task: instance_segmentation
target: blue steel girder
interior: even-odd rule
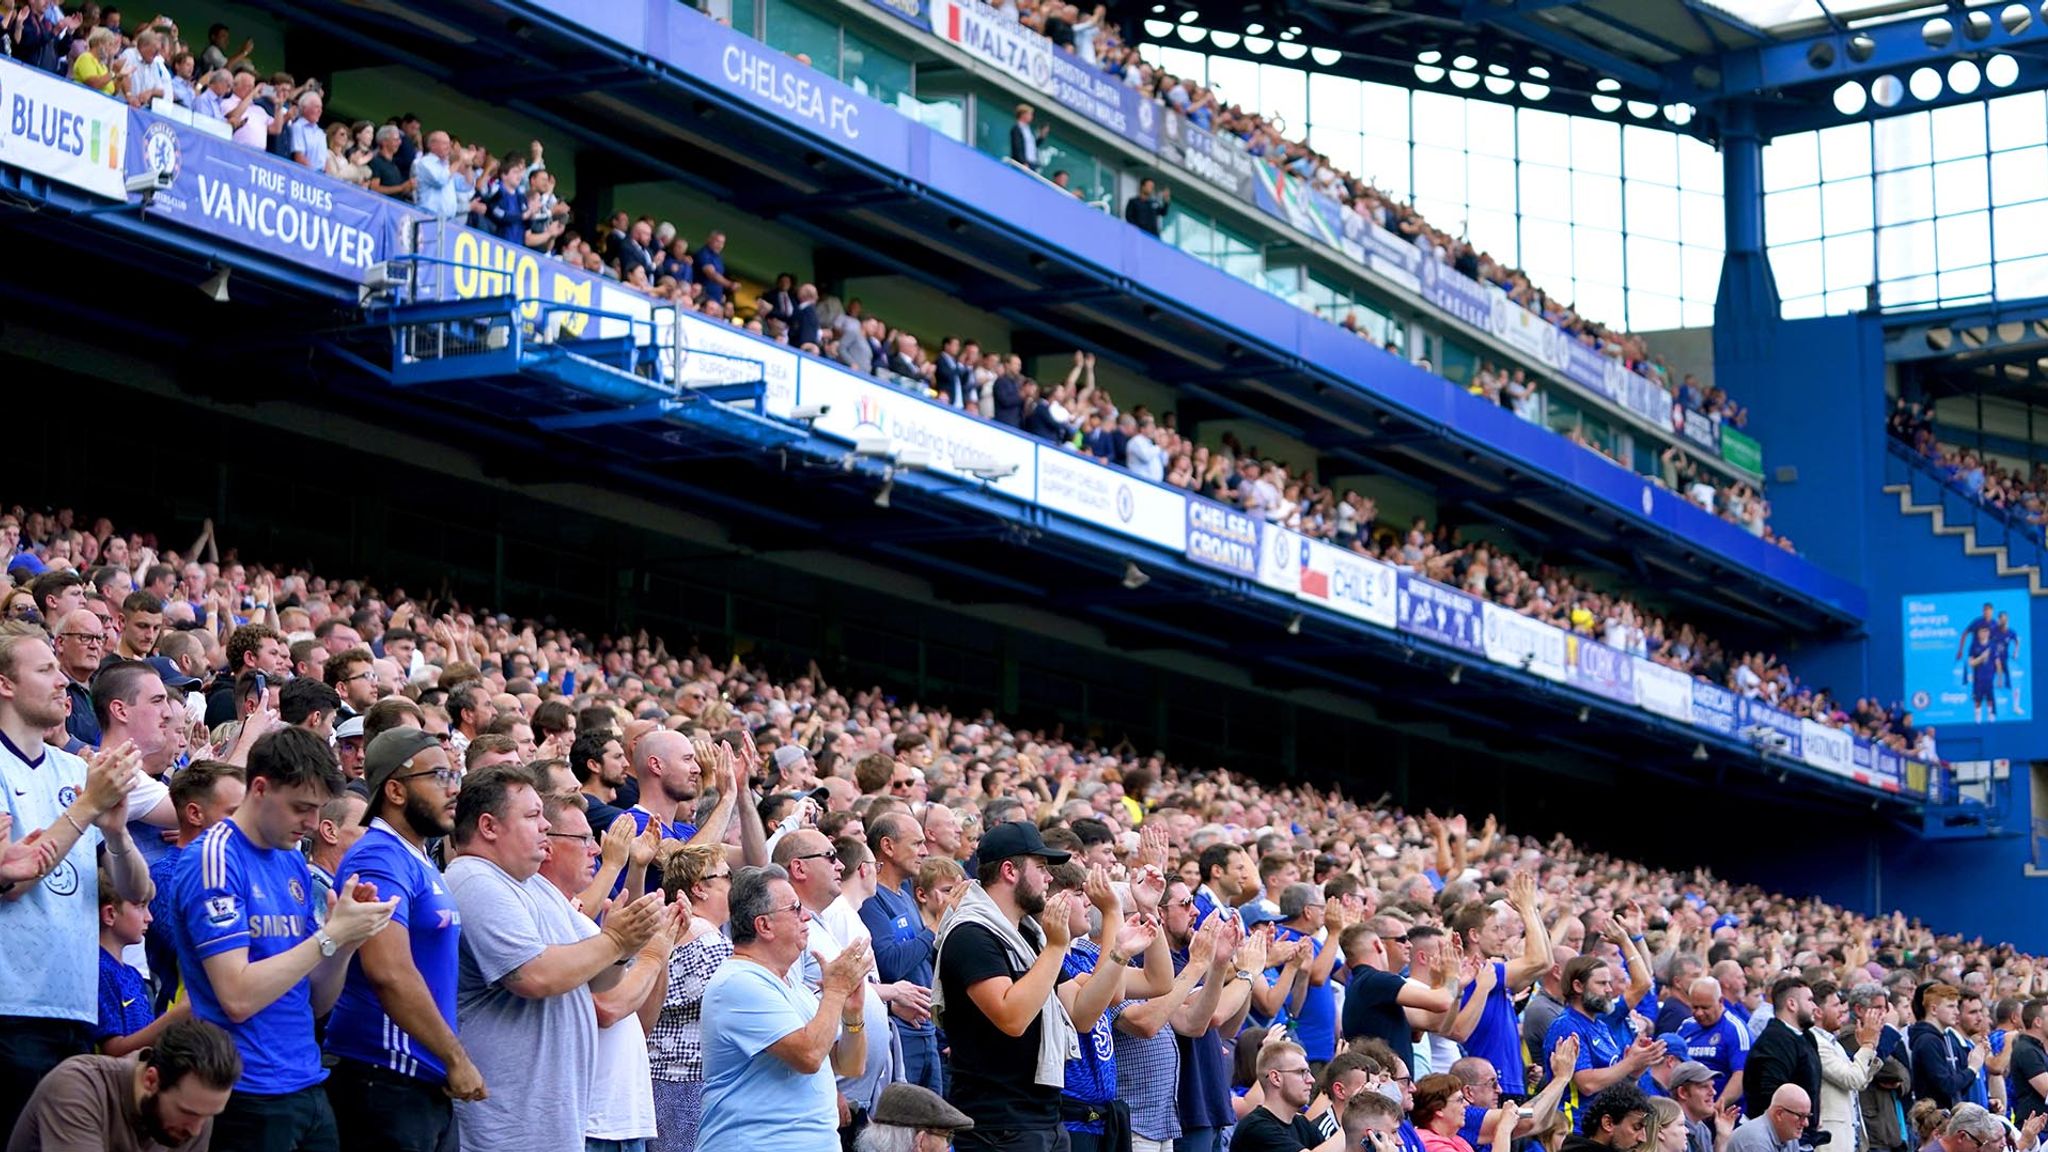
[[[1869,80],[1889,74],[1903,82],[1920,66],[1946,71],[1948,65],[1965,57],[1981,64],[1992,55],[2008,52],[2025,64],[2026,54],[2048,45],[2048,21],[2035,17],[2016,33],[2008,31],[1993,9],[1975,10],[1991,19],[1981,37],[1972,38],[1964,12],[1953,8],[1935,19],[1944,20],[1951,30],[1945,42],[1931,42],[1922,32],[1928,21],[1915,18],[1845,30],[1832,30],[1727,53],[1721,58],[1723,94],[1728,97],[1829,92],[1849,79]],[[1873,101],[1871,116],[1916,110],[1928,105],[1909,96],[1893,108],[1877,109]],[[1981,100],[1988,84],[1971,97]],[[2025,82],[2012,85],[2013,90],[2024,90]]]
[[[1689,92],[1680,94],[1666,76],[1651,66],[1611,53],[1572,34],[1517,11],[1499,11],[1494,5],[1479,3],[1471,6],[1475,19],[1492,24],[1520,38],[1576,61],[1596,68],[1623,85],[1624,90],[1612,94],[1624,98],[1630,95],[1653,100],[1661,105],[1688,101]]]

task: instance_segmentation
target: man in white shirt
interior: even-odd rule
[[[152,29],[141,32],[135,39],[133,46],[123,53],[117,71],[126,72],[126,99],[132,108],[148,108],[157,97],[169,98],[172,93],[172,76],[163,52],[162,33]]]

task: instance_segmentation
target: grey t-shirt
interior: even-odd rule
[[[464,1047],[482,1074],[491,1095],[481,1103],[456,1102],[461,1152],[555,1152],[582,1148],[598,1037],[594,999],[587,985],[545,1000],[518,997],[500,983],[507,974],[539,957],[548,947],[575,943],[597,932],[596,926],[576,912],[554,887],[537,875],[518,883],[491,861],[463,855],[448,866],[445,879],[463,918],[456,1019]]]

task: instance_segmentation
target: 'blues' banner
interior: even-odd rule
[[[1731,691],[1707,681],[1695,681],[1692,688],[1692,724],[1727,735],[1735,733],[1739,725],[1739,697]]]
[[[357,188],[285,159],[200,132],[146,112],[131,110],[128,168],[131,173],[168,173],[171,187],[157,193],[145,214],[267,253],[314,272],[359,284],[370,267],[411,250],[408,225],[426,216],[402,202]]]
[[[126,152],[121,141],[132,123],[126,104],[54,75],[0,58],[0,162],[114,200],[125,200]]]
[[[1485,654],[1481,602],[1474,598],[1402,571],[1399,580],[1397,595],[1399,625],[1401,629],[1470,653]]]
[[[1204,499],[1190,497],[1187,501],[1187,558],[1238,575],[1255,578],[1259,575],[1261,521],[1244,513]]]
[[[1581,636],[1571,636],[1567,638],[1570,655],[1567,665],[1567,682],[1575,687],[1628,704],[1634,704],[1636,700],[1633,659],[1626,653]]]

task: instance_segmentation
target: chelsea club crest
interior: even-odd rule
[[[159,121],[151,124],[145,131],[141,144],[144,163],[151,169],[174,180],[178,174],[181,158],[176,129],[172,124]]]

